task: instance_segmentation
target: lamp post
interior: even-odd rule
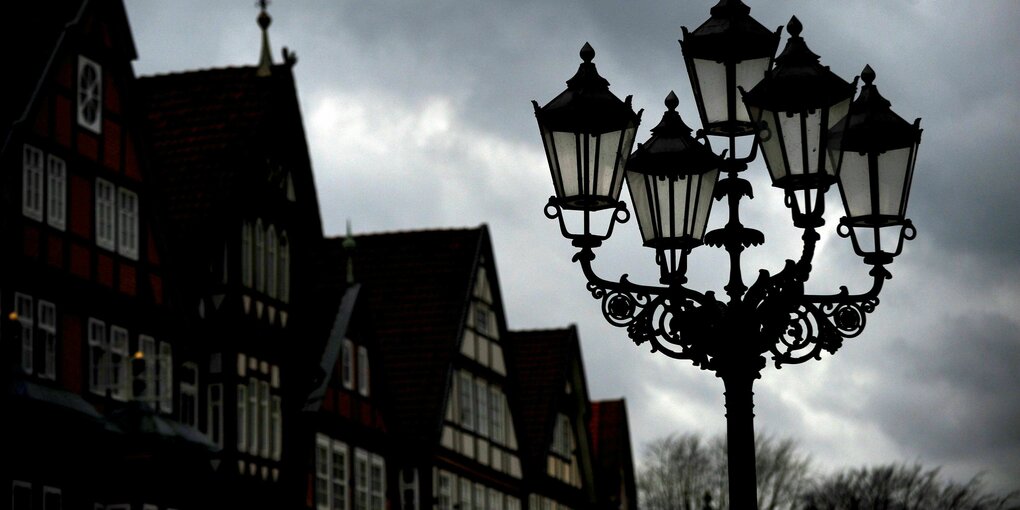
[[[749,16],[750,9],[738,0],[722,0],[711,9],[711,18],[691,33],[683,27],[682,51],[703,128],[694,135],[676,111],[679,101],[671,91],[665,102],[668,109],[648,140],[630,153],[640,115],[609,92],[608,82],[595,71],[593,48],[585,43],[580,68],[564,92],[543,107],[533,102],[557,195],[550,198],[545,211],[578,250],[574,258],[588,281],[587,290],[599,301],[608,323],[626,329],[631,340],[674,359],[685,359],[723,379],[727,420],[729,508],[757,509],[752,389],[769,355],[777,368],[820,358],[822,350],[834,354],[846,339],[860,335],[889,273],[886,267],[916,233],[905,213],[921,131],[918,120],[911,125],[895,114],[874,86],[875,73],[867,66],[862,74],[865,84],[855,101],[856,81],[847,83],[820,64],[801,37],[802,25],[794,16],[788,25],[789,41],[780,55],[774,58],[782,28],[771,32]],[[764,243],[764,234],[740,223],[740,200],[753,196],[750,183],[739,176],[761,151],[774,186],[782,189],[795,226],[803,230],[801,255],[774,274],[762,269],[749,287],[743,283],[740,258],[744,249]],[[871,267],[871,290],[851,295],[845,286],[832,295],[808,295],[804,291],[823,220],[825,194],[834,185],[838,186],[846,214],[836,230],[841,237],[850,237],[856,253]],[[592,266],[596,249],[631,215],[618,193],[626,180],[644,245],[654,249],[661,276],[657,285],[636,284],[624,276],[613,282],[597,275]],[[723,248],[730,257],[726,301],[686,286],[687,255],[701,245]],[[705,233],[712,198],[727,200],[729,217],[724,227]],[[708,142],[708,135],[727,138],[728,148],[716,156]],[[751,136],[755,139],[749,154],[738,157],[736,139]],[[571,229],[570,215],[582,215],[581,230]],[[601,223],[592,221],[598,211],[612,211]]]

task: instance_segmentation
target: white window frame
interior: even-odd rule
[[[506,444],[504,395],[498,386],[489,386],[490,424],[491,429],[490,437],[496,443],[502,445]]]
[[[445,471],[439,470],[437,476],[436,500],[437,506],[437,510],[454,510],[453,498],[454,496],[453,492],[455,480],[452,474]]]
[[[280,232],[279,247],[279,299],[286,304],[289,300],[290,290],[290,255],[289,238],[285,229]]]
[[[254,378],[249,378],[248,395],[248,453],[252,455],[258,455],[259,439],[258,406],[258,381]]]
[[[108,384],[112,398],[121,401],[126,401],[129,394],[129,382],[127,366],[129,362],[129,334],[125,328],[114,325],[109,328],[109,367]]]
[[[349,450],[346,444],[339,441],[333,440],[331,443],[332,448],[329,458],[330,467],[329,498],[328,500],[331,506],[331,510],[349,510],[351,505],[350,500],[350,484],[348,479],[350,470],[350,459]],[[342,457],[343,461],[342,469],[337,469],[337,464],[336,462],[338,454]],[[340,498],[337,497],[338,488],[342,488],[343,493]],[[337,499],[340,499],[340,504],[337,506]]]
[[[260,217],[256,221],[254,229],[254,251],[255,261],[254,265],[255,273],[255,290],[261,292],[265,292],[265,235],[264,226]]]
[[[17,316],[17,320],[21,329],[21,368],[25,373],[30,374],[34,372],[34,360],[35,356],[34,347],[34,333],[35,325],[34,314],[35,314],[33,297],[29,295],[21,293],[15,293],[15,312]]]
[[[62,510],[62,493],[61,489],[53,487],[47,486],[43,486],[42,510]],[[47,495],[55,494],[59,497],[57,507],[53,507],[47,504],[48,499]]]
[[[172,344],[162,341],[159,345],[158,371],[159,387],[159,410],[168,414],[173,412],[173,363]]]
[[[118,253],[132,260],[137,260],[138,256],[139,236],[138,194],[130,190],[122,187],[117,192],[117,219],[116,232]]]
[[[23,148],[22,193],[22,214],[37,221],[43,221],[43,204],[44,190],[43,185],[44,155],[41,150],[33,146],[26,144]]]
[[[474,510],[486,510],[486,493],[487,495],[486,487],[480,483],[475,483],[474,486],[473,505],[471,508]]]
[[[157,405],[155,400],[156,396],[156,375],[158,360],[156,349],[156,341],[151,335],[139,335],[138,342],[138,351],[144,364],[144,370],[142,377],[145,386],[144,391],[140,394],[134,394],[134,399],[151,404],[154,409]]]
[[[116,249],[116,228],[115,195],[116,187],[110,182],[101,178],[95,178],[95,220],[96,244],[100,247],[112,251]]]
[[[259,435],[259,455],[264,458],[270,458],[270,418],[269,414],[270,398],[270,391],[269,382],[265,380],[259,380],[259,424],[260,428]]]
[[[271,458],[276,461],[282,460],[282,401],[280,395],[273,395],[271,398],[270,421],[271,451]]]
[[[370,367],[367,347],[358,345],[357,352],[358,393],[363,396],[367,397],[370,393]]]
[[[224,400],[223,391],[223,385],[220,383],[207,384],[207,434],[211,442],[222,448],[224,444],[223,435],[223,404]]]
[[[198,365],[194,362],[188,361],[182,363],[178,384],[179,386],[179,410],[178,417],[180,422],[185,425],[198,429],[198,412],[200,377]],[[185,376],[189,374],[193,374],[193,380],[188,380]]]
[[[315,462],[315,504],[317,510],[330,510],[331,504],[331,480],[332,474],[331,457],[332,453],[329,438],[321,434],[316,434]]]
[[[490,433],[489,424],[489,414],[490,410],[488,401],[489,393],[487,382],[481,378],[476,378],[475,381],[476,415],[476,432],[483,437],[489,437]]]
[[[278,241],[275,226],[270,224],[267,230],[266,241],[266,293],[272,298],[277,298],[278,282]]]
[[[79,55],[78,64],[77,87],[77,98],[76,102],[77,108],[77,121],[79,125],[97,134],[101,133],[103,102],[102,71],[102,67],[94,61],[84,56]],[[85,96],[95,99],[96,103],[95,117],[92,119],[87,119],[86,108],[87,104],[82,101]],[[82,76],[86,68],[93,68],[95,73],[95,80],[94,84],[83,84],[82,80]],[[89,90],[84,90],[82,85],[89,85]]]
[[[242,383],[237,385],[237,448],[239,452],[244,453],[248,452],[248,418],[247,414],[248,402],[248,398],[247,394],[248,388],[246,384]]]
[[[371,454],[369,461],[369,489],[368,504],[369,510],[385,510],[386,504],[386,476],[385,461],[382,456],[375,454]]]
[[[58,230],[64,230],[66,223],[66,165],[63,159],[50,154],[47,159],[46,215],[47,223]]]
[[[355,378],[354,373],[354,344],[350,339],[346,338],[342,342],[341,371],[341,380],[343,388],[351,391],[354,387]]]
[[[17,480],[12,480],[11,499],[11,508],[14,510],[31,510],[33,503],[32,485],[28,482]],[[16,495],[19,489],[28,491],[29,499],[29,508],[19,508],[15,506],[16,500]]]
[[[460,510],[473,510],[471,505],[473,490],[473,484],[468,479],[460,478],[458,482],[458,489],[459,497],[457,502],[459,505]]]
[[[38,300],[37,304],[38,308],[38,316],[39,342],[43,352],[43,365],[38,375],[43,378],[55,380],[56,376],[57,321],[57,317],[56,306],[51,302],[43,300]]]
[[[369,510],[369,455],[367,451],[356,448],[354,458],[354,510]]]
[[[472,375],[464,370],[459,373],[458,387],[459,423],[461,427],[467,430],[475,431],[474,400],[473,394],[474,390],[474,383]]]
[[[108,365],[109,353],[109,341],[105,322],[89,317],[87,328],[89,355],[89,390],[100,395],[104,394],[109,383]]]

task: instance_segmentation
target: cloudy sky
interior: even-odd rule
[[[284,45],[299,56],[295,72],[327,234],[341,234],[348,219],[356,232],[490,225],[509,324],[514,330],[578,324],[593,399],[626,397],[636,453],[647,441],[674,432],[718,433],[725,428],[721,380],[684,362],[672,361],[632,344],[623,331],[606,325],[578,269],[570,261],[572,249],[541,211],[552,189],[529,100],[548,101],[562,90],[579,63],[578,50],[587,41],[595,48],[597,68],[620,97],[633,93],[635,106],[646,110],[638,141],[644,140],[664,109],[662,99],[673,89],[681,99],[680,114],[696,127],[697,117],[678,43],[682,27],[697,28],[715,1],[634,0],[300,0],[272,2],[270,37],[276,61]],[[1020,489],[1020,205],[1020,143],[1020,9],[1015,1],[750,0],[753,16],[769,28],[786,24],[794,13],[803,22],[806,42],[832,70],[849,81],[868,63],[876,70],[879,90],[908,121],[922,116],[923,139],[908,213],[920,232],[890,269],[894,273],[864,334],[820,361],[765,371],[755,388],[757,430],[797,439],[819,468],[905,461],[944,466],[944,473],[963,481],[981,472],[993,489]],[[135,69],[139,75],[256,63],[260,44],[254,1],[126,0],[139,54]],[[762,268],[776,270],[800,253],[799,237],[759,161],[745,175],[755,185],[755,199],[743,206],[743,223],[766,233],[766,245],[745,252],[745,280]],[[845,283],[853,292],[867,289],[867,269],[834,232],[835,212],[824,229],[808,291],[829,294]],[[628,272],[634,280],[655,281],[654,260],[630,222],[598,254],[596,269],[609,280]],[[691,281],[698,288],[722,292],[725,252],[703,246],[691,258]],[[721,226],[726,216],[718,205],[709,228]],[[840,208],[833,192],[830,213]]]

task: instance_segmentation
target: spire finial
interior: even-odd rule
[[[260,8],[260,13],[257,18],[257,22],[262,32],[262,43],[260,57],[256,75],[260,77],[271,76],[272,59],[268,35],[268,29],[272,20],[266,10],[270,0],[258,0],[256,5]]]
[[[794,37],[799,37],[803,29],[803,25],[796,16],[792,16],[790,21],[787,25],[787,30],[790,35]]]
[[[665,105],[669,111],[675,111],[679,104],[679,100],[674,91],[671,90],[665,100]]]
[[[580,51],[580,56],[585,63],[590,63],[593,59],[595,55],[595,51],[587,41]]]
[[[861,74],[861,77],[864,81],[866,85],[871,85],[876,77],[876,73],[874,71],[870,66],[871,65],[866,65]]]

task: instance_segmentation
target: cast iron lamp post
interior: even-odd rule
[[[835,354],[845,339],[860,335],[889,273],[886,267],[916,233],[905,213],[921,131],[918,120],[911,125],[895,114],[874,86],[875,73],[867,66],[862,74],[865,84],[855,101],[856,82],[846,82],[822,66],[801,37],[802,26],[794,16],[787,27],[790,38],[783,52],[773,60],[782,29],[771,32],[749,16],[750,9],[738,0],[721,0],[711,11],[711,18],[692,33],[683,28],[682,49],[703,128],[694,136],[676,111],[678,100],[672,91],[666,99],[667,111],[647,142],[630,153],[641,114],[609,92],[608,82],[595,71],[593,49],[587,43],[581,51],[582,64],[565,91],[543,107],[533,102],[556,192],[544,210],[578,250],[573,260],[580,264],[593,298],[601,300],[603,316],[614,326],[626,328],[631,339],[671,358],[688,360],[723,379],[725,389],[730,509],[757,509],[752,387],[770,355],[776,367],[820,358],[822,350]],[[795,226],[803,230],[801,255],[774,275],[762,269],[750,288],[743,283],[740,262],[742,250],[765,242],[763,233],[740,224],[740,199],[753,196],[750,183],[738,176],[761,151],[775,187],[782,189]],[[845,286],[833,295],[808,295],[804,291],[823,218],[826,193],[834,184],[839,188],[846,215],[836,229],[871,268],[872,289],[852,295]],[[600,278],[592,268],[596,250],[631,213],[618,196],[626,179],[644,245],[655,249],[660,285],[635,284],[623,276],[617,282]],[[701,244],[723,248],[729,255],[730,271],[725,301],[686,286],[687,255]],[[729,216],[725,227],[705,233],[712,199],[727,199]],[[720,157],[708,145],[708,135],[726,138],[730,147]],[[753,135],[751,153],[739,158],[736,153],[736,139]],[[568,227],[567,215],[580,215],[580,232]]]

